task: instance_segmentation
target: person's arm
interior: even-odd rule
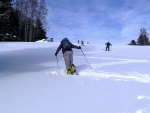
[[[81,47],[79,46],[74,45],[71,43],[72,48],[81,49]]]
[[[55,55],[56,57],[59,51],[60,51],[62,47],[61,44],[60,44],[56,51]]]

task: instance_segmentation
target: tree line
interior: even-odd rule
[[[137,40],[137,42],[134,40],[133,39],[129,45],[150,45],[149,38],[148,37],[144,35],[143,37],[141,34]]]
[[[132,40],[131,43],[128,45],[150,45],[149,36],[149,34],[147,34],[146,29],[144,34],[140,34],[137,40],[138,41]]]
[[[47,20],[46,22],[47,11],[46,4],[45,0],[0,0],[0,41],[18,41],[33,42],[37,40],[44,39],[46,39],[46,26]]]

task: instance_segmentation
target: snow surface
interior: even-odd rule
[[[81,50],[77,49],[73,49],[74,53],[74,63],[77,67],[77,71],[78,75],[66,75],[65,66],[62,53],[59,51],[58,57],[60,72],[59,74],[57,62],[56,58],[54,54],[59,44],[60,43],[55,42],[51,42],[29,43],[17,43],[0,43],[0,113],[150,113],[150,68],[149,70],[150,62],[150,56],[149,52],[150,48],[149,46],[140,46],[118,45],[113,45],[110,52],[102,51],[106,47],[103,45],[85,45],[82,49],[87,59],[91,66],[89,66]]]

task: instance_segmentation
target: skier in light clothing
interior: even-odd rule
[[[67,72],[68,76],[69,75],[75,72],[76,70],[76,68],[73,63],[73,53],[72,48],[81,49],[81,47],[79,46],[74,45],[66,38],[64,38],[61,42],[59,46],[56,51],[55,55],[56,57],[58,53],[62,48],[62,51],[65,63]]]

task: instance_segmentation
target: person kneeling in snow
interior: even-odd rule
[[[73,63],[73,53],[72,48],[81,49],[80,45],[79,47],[75,45],[74,45],[66,38],[64,38],[61,42],[61,43],[57,49],[55,55],[56,57],[58,53],[62,48],[62,51],[64,58],[65,63],[67,71],[67,74],[70,75],[76,71],[76,68]]]

